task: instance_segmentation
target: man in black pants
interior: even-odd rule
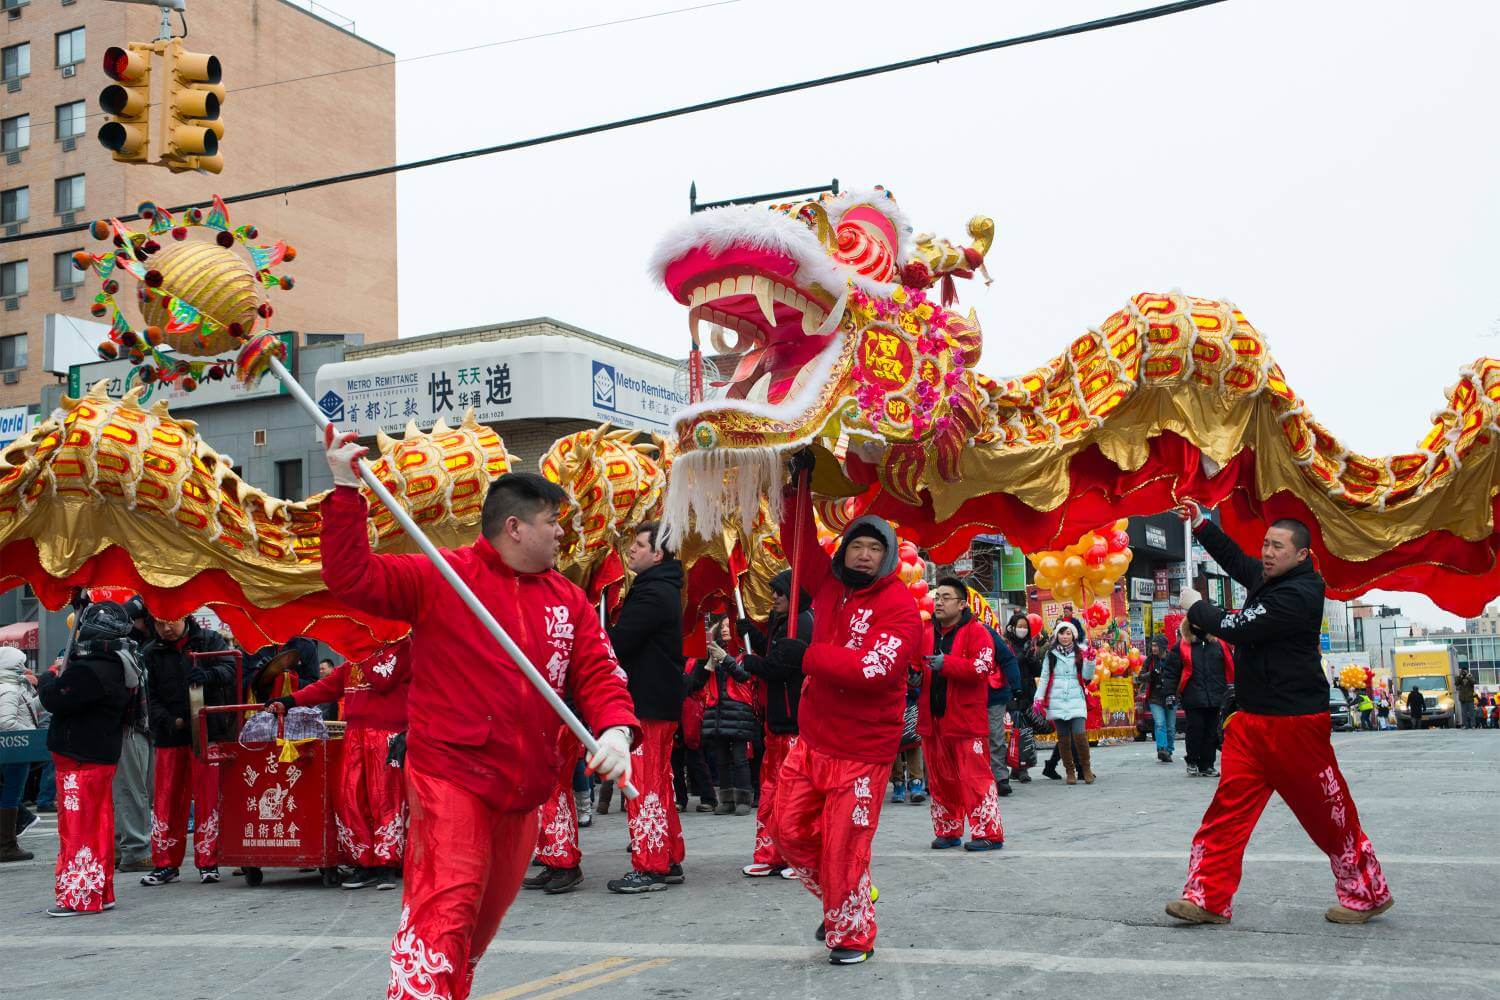
[[[1218,748],[1221,709],[1228,700],[1229,688],[1233,681],[1233,665],[1227,646],[1217,639],[1205,636],[1184,620],[1179,645],[1169,653],[1164,671],[1164,684],[1169,697],[1174,691],[1181,700],[1185,714],[1185,736],[1187,745],[1186,772],[1188,776],[1218,777],[1220,772],[1215,767]]]

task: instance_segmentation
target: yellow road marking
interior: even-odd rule
[[[590,964],[524,983],[484,996],[479,1000],[511,1000],[535,990],[565,982],[590,973],[599,972],[629,963],[631,959],[617,956],[604,959]]]
[[[659,958],[623,968],[576,983],[533,996],[528,1000],[555,1000],[604,984],[668,964],[671,959]]]

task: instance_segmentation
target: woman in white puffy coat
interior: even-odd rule
[[[1094,782],[1086,729],[1087,707],[1085,687],[1094,675],[1094,663],[1084,658],[1072,624],[1065,620],[1056,625],[1053,644],[1043,656],[1034,710],[1054,723],[1059,754],[1064,766],[1067,784],[1074,786],[1080,773],[1087,785]]]
[[[37,729],[41,715],[40,703],[30,682],[26,677],[26,657],[20,650],[10,647],[0,647],[0,734]],[[35,821],[35,817],[27,812],[21,821],[20,804],[30,765],[27,761],[0,767],[0,863],[30,860],[34,855],[21,849],[17,841],[18,833]]]

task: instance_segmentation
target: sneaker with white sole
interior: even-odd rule
[[[607,886],[609,891],[621,894],[635,894],[665,890],[668,886],[665,877],[637,871],[632,871],[622,878],[608,881]]]
[[[381,870],[377,868],[356,867],[351,873],[344,877],[341,883],[341,887],[347,890],[353,890],[377,884]]]
[[[179,869],[171,867],[158,867],[140,878],[140,884],[144,886],[159,886],[178,881],[179,877]]]
[[[398,889],[397,869],[391,867],[383,867],[378,870],[375,886],[378,891],[386,891]]]
[[[829,962],[834,965],[851,965],[863,963],[873,957],[874,949],[863,950],[840,948],[835,948],[830,951]]]
[[[780,867],[762,863],[753,863],[742,867],[742,875],[751,878],[762,878],[774,876],[784,869]]]
[[[217,884],[222,881],[222,877],[217,866],[210,866],[198,870],[200,884]]]

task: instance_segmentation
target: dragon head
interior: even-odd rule
[[[765,208],[738,206],[708,211],[687,221],[663,238],[652,269],[675,299],[687,308],[694,346],[707,323],[714,350],[739,358],[720,398],[690,406],[677,416],[673,431],[676,456],[666,519],[678,528],[701,523],[706,531],[732,512],[751,524],[761,496],[777,495],[778,453],[821,440],[880,463],[884,488],[915,504],[921,478],[934,460],[940,475],[956,476],[961,449],[979,428],[985,391],[972,369],[981,354],[977,319],[952,313],[952,279],[980,271],[994,236],[994,221],[978,215],[967,226],[973,244],[963,247],[914,233],[890,193],[878,188]]]

